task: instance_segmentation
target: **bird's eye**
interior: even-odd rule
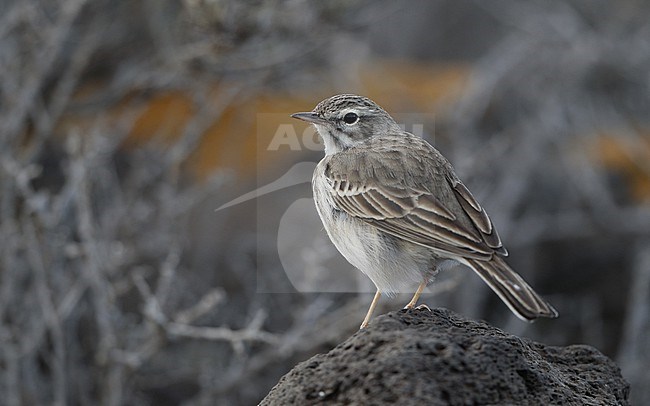
[[[343,118],[343,121],[347,124],[352,124],[356,123],[359,119],[359,117],[356,113],[350,112],[351,113],[347,113]]]

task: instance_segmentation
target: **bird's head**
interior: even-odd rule
[[[370,99],[361,96],[350,94],[340,94],[321,101],[311,112],[294,113],[290,116],[308,122],[315,126],[325,145],[325,153],[329,155],[366,143],[378,136],[400,130],[399,126],[390,115]]]

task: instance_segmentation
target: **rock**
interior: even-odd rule
[[[469,320],[445,309],[392,312],[375,318],[369,327],[358,332],[328,353],[317,355],[298,365],[285,375],[262,401],[262,405],[350,404],[397,405],[413,404],[430,405],[628,405],[629,384],[622,378],[620,370],[615,363],[592,347],[585,345],[573,345],[565,347],[548,346],[508,334],[483,322]]]

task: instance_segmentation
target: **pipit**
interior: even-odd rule
[[[349,94],[342,94],[323,100],[310,112],[294,113],[293,117],[313,124],[324,141],[325,156],[316,167],[312,181],[315,204],[326,231],[334,245],[347,260],[371,279],[377,290],[361,328],[367,326],[381,294],[391,295],[420,284],[406,308],[413,308],[423,290],[432,280],[439,269],[448,266],[449,261],[456,261],[473,269],[519,318],[528,322],[540,317],[557,317],[557,311],[536,293],[523,278],[508,266],[504,259],[508,254],[492,222],[484,209],[461,181],[446,158],[425,140],[403,130],[387,112],[368,98]]]

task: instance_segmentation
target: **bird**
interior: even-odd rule
[[[353,94],[339,94],[320,101],[312,111],[295,113],[291,117],[313,124],[323,141],[325,155],[315,168],[312,179],[313,198],[325,230],[334,245],[347,261],[370,278],[377,290],[360,328],[367,327],[381,295],[393,296],[397,293],[418,287],[405,309],[414,309],[421,294],[440,269],[459,263],[469,267],[494,291],[517,317],[525,321],[532,321],[540,317],[555,318],[559,313],[545,300],[517,273],[504,260],[508,253],[493,223],[483,207],[456,174],[450,162],[434,147],[424,139],[406,131],[382,108],[369,98]]]

